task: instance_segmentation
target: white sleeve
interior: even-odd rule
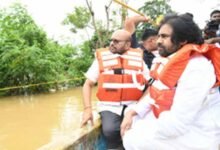
[[[136,105],[133,105],[131,109],[132,109],[137,113],[139,117],[143,118],[151,109],[151,106],[149,102],[149,96],[148,94],[143,97],[141,99]],[[146,90],[145,92],[147,92]]]
[[[95,59],[92,64],[88,70],[85,74],[85,77],[90,80],[94,82],[95,84],[98,80],[99,74],[99,68],[98,61],[99,60]]]
[[[160,138],[164,138],[164,139],[172,137],[176,137],[186,132],[188,128],[194,121],[198,116],[198,112],[202,109],[204,101],[210,90],[216,81],[216,77],[214,72],[214,68],[210,61],[208,61],[205,57],[201,56],[197,57],[191,59],[188,64],[177,84],[176,92],[173,100],[173,104],[170,111],[166,111],[161,113],[158,119],[158,129],[156,133],[156,137]]]

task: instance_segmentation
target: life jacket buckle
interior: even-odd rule
[[[154,78],[150,78],[148,81],[148,86],[151,86],[155,80]]]
[[[114,70],[113,68],[114,74],[124,74],[124,69],[120,68],[115,68]]]

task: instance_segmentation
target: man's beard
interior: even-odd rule
[[[169,52],[164,46],[160,45],[160,47],[158,44],[158,48],[160,56],[165,57],[166,57],[172,54],[174,52]]]
[[[180,47],[180,46],[175,45],[171,48],[174,50],[169,49],[171,50],[169,50],[164,46],[162,44],[158,44],[158,48],[160,56],[165,57],[167,57],[177,51]]]
[[[124,53],[125,52],[127,51],[125,50],[119,50],[113,46],[109,46],[111,47],[109,48],[112,53],[115,54],[120,54],[120,55]]]

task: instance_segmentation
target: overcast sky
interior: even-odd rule
[[[85,0],[0,0],[0,8],[5,7],[9,5],[14,2],[20,2],[26,6],[30,15],[31,15],[37,24],[42,27],[47,33],[49,37],[59,41],[75,44],[77,44],[84,39],[87,38],[84,31],[82,31],[76,35],[70,32],[67,26],[60,25],[62,22],[67,15],[67,14],[71,12],[75,6],[86,6]],[[171,0],[171,6],[174,11],[181,13],[189,12],[193,13],[195,21],[202,27],[205,25],[205,21],[209,19],[210,12],[214,9],[220,9],[220,4],[219,0]],[[104,5],[110,0],[92,0],[93,6],[95,12],[96,18],[104,18],[103,14],[105,14],[104,9]],[[128,5],[129,5],[136,9],[142,6],[146,0],[129,0]],[[116,4],[113,4],[115,8],[116,7],[120,7]],[[130,16],[136,14],[130,13]]]

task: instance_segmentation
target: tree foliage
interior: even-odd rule
[[[144,5],[145,6],[140,7],[139,10],[140,11],[148,16],[149,16],[153,19],[151,20],[156,20],[160,15],[164,15],[170,13],[172,13],[173,12],[170,5],[168,4],[170,0],[152,0],[150,1],[146,1]]]
[[[83,7],[75,7],[73,12],[67,15],[66,19],[64,20],[64,24],[68,24],[67,25],[71,24],[73,27],[72,26],[71,31],[73,31],[75,34],[77,31],[77,29],[83,29],[88,26],[89,22],[91,18],[91,16],[87,8]]]
[[[30,84],[36,84],[40,83],[45,82],[55,81],[71,77],[68,73],[70,64],[77,49],[69,45],[63,46],[60,45],[54,41],[47,38],[46,34],[41,28],[37,26],[33,20],[28,14],[25,8],[21,4],[16,3],[9,8],[0,10],[0,77],[0,88],[15,86],[20,86]],[[5,94],[15,94],[27,92],[39,92],[46,91],[51,87],[47,85],[42,85],[40,86],[35,86],[31,88],[27,89],[14,89],[10,90]]]
[[[99,11],[98,13],[104,13],[106,18],[105,21],[101,21],[98,17],[97,19],[97,15],[93,9],[93,5],[92,0],[85,0],[86,7],[75,7],[73,12],[67,15],[66,20],[65,18],[64,23],[69,25],[72,27],[71,30],[72,32],[76,33],[77,30],[85,29],[83,30],[90,33],[92,32],[93,33],[91,37],[90,35],[88,40],[91,40],[96,43],[94,43],[92,44],[91,51],[98,48],[103,47],[108,44],[107,40],[111,34],[111,31],[115,29],[115,28],[119,28],[120,24],[118,23],[118,19],[116,19],[116,17],[118,18],[118,12],[121,12],[121,10],[115,10],[111,8],[112,2],[112,0],[108,0],[106,3],[105,8],[105,12],[104,12]],[[74,21],[70,21],[71,16],[75,16]],[[87,13],[83,14],[81,13],[83,12],[78,12],[78,10],[82,10]],[[82,24],[79,28],[76,24],[78,24],[80,21],[83,25]],[[85,20],[89,22],[87,22],[81,21],[84,19],[82,18],[86,18],[89,20]]]
[[[85,41],[83,44],[78,47],[78,52],[79,52],[74,59],[71,60],[71,63],[69,63],[68,72],[69,75],[78,78],[82,78],[82,76],[87,70],[91,64],[94,58],[94,52],[91,51],[91,41]],[[79,82],[74,82],[74,84],[75,86],[83,84],[84,80],[76,80]]]
[[[145,15],[150,17],[152,21],[151,22],[140,25],[139,30],[138,28],[137,32],[139,39],[142,33],[145,28],[152,28],[156,29],[158,24],[158,20],[160,20],[165,15],[171,13],[173,13],[173,11],[170,6],[169,3],[170,0],[149,0],[151,1],[146,1],[143,6],[138,9],[141,13],[145,14]]]
[[[106,22],[96,19],[92,6],[92,0],[86,0],[87,4],[87,8],[83,7],[76,7],[72,13],[68,14],[66,19],[64,20],[64,24],[72,25],[72,31],[76,32],[77,30],[86,29],[92,26],[94,31],[91,37],[80,45],[76,47],[69,45],[60,45],[51,39],[48,39],[44,30],[37,25],[27,11],[25,7],[18,3],[16,3],[9,8],[0,10],[0,77],[0,89],[6,87],[13,87],[32,84],[45,83],[53,81],[57,81],[65,79],[75,78],[78,80],[73,80],[68,84],[72,86],[81,85],[83,82],[82,78],[84,73],[88,68],[94,58],[94,52],[96,48],[104,47],[108,45],[109,36],[115,29],[120,27],[120,23],[124,21],[117,17],[117,12],[121,12],[121,18],[126,14],[124,9],[120,10],[111,8],[112,0],[105,6]],[[139,9],[141,12],[146,14],[154,20],[162,14],[166,14],[172,12],[171,7],[167,4],[168,0],[155,0],[153,1],[147,1],[144,6]],[[39,92],[46,91],[51,88],[55,88],[61,85],[57,82],[57,84],[45,84],[38,86],[34,86],[30,88],[21,88],[9,90],[6,94],[18,94],[26,92]],[[154,24],[150,24],[149,27],[155,27]],[[146,28],[146,24],[141,28],[142,29]]]

